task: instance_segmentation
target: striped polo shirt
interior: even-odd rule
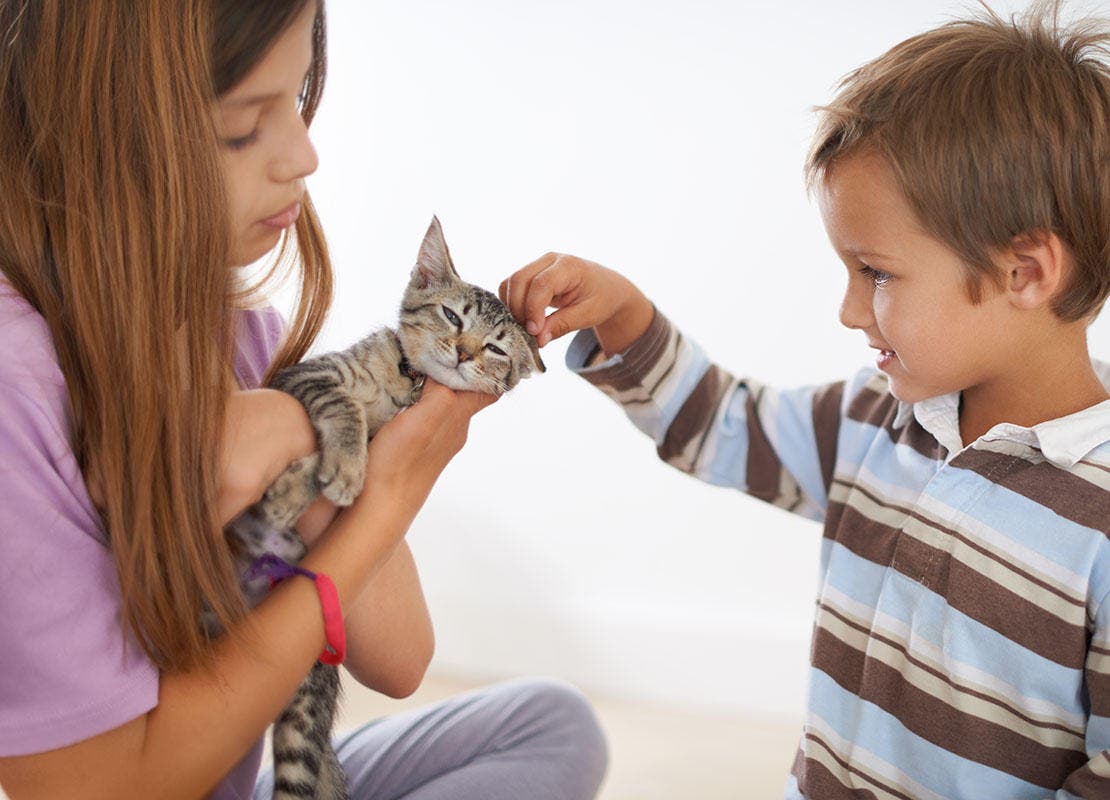
[[[638,428],[653,438],[663,461],[709,483],[735,488],[824,524],[804,730],[785,793],[786,798],[1110,798],[1110,492],[1110,401],[1030,428],[1001,424],[965,448],[959,439],[957,394],[908,405],[890,395],[885,375],[871,368],[845,382],[782,392],[726,373],[657,312],[649,330],[625,352],[604,362],[591,330],[579,333],[566,353],[568,366],[617,401]]]

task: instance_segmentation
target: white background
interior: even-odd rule
[[[322,163],[309,185],[329,237],[337,273],[337,298],[318,349],[341,348],[377,325],[390,323],[431,214],[438,214],[462,276],[494,290],[507,274],[551,249],[578,254],[619,269],[636,281],[670,317],[729,369],[784,386],[843,378],[872,359],[861,335],[838,326],[837,308],[844,275],[803,186],[801,170],[814,122],[812,106],[829,100],[839,77],[906,37],[965,12],[973,3],[872,0],[779,3],[712,0],[400,0],[367,2],[330,0],[328,85],[313,133]],[[526,383],[475,420],[467,449],[450,465],[410,533],[439,635],[436,666],[481,678],[527,673],[557,674],[588,688],[701,708],[798,714],[802,707],[820,528],[731,491],[704,486],[656,462],[653,448],[606,399],[563,367],[564,340],[544,350],[549,372]],[[1094,353],[1110,353],[1110,329],[1100,321],[1091,332]],[[1071,7],[1108,12],[1107,3],[1075,2]],[[1006,1],[995,8],[1007,14],[1022,5]]]

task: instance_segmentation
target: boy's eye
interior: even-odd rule
[[[877,288],[885,285],[894,278],[892,275],[864,264],[858,271]]]
[[[492,344],[486,344],[484,348],[498,355],[503,356],[508,355],[502,349]]]
[[[222,143],[226,147],[232,150],[242,150],[257,140],[260,131],[257,128],[245,136],[224,139]]]
[[[462,328],[462,324],[461,320],[455,312],[446,306],[441,306],[442,309],[445,316],[449,322],[461,330]]]

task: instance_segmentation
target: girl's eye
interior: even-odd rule
[[[876,287],[880,287],[885,285],[893,279],[892,275],[867,265],[865,265],[859,269],[860,273]]]
[[[496,346],[492,344],[486,344],[485,348],[493,353],[501,356],[505,356],[507,355],[503,350]]]
[[[455,312],[446,306],[441,306],[442,309],[445,316],[450,323],[454,325],[460,330],[462,329],[462,324],[461,320]]]
[[[226,139],[223,140],[223,145],[232,150],[241,150],[254,143],[258,139],[259,131],[257,128],[246,136]]]

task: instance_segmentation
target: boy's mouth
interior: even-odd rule
[[[873,349],[877,350],[876,363],[878,369],[883,370],[896,360],[896,351],[875,347]]]

